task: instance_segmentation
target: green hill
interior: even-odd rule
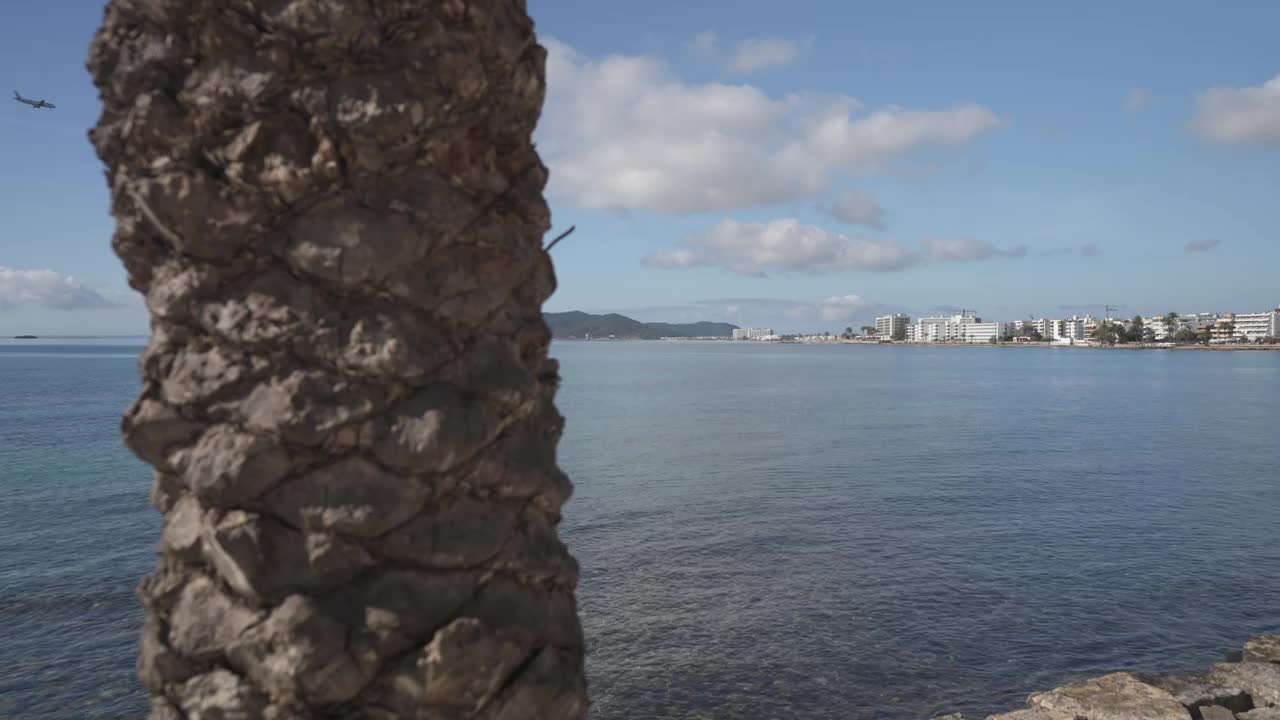
[[[543,314],[552,331],[553,337],[564,339],[601,338],[611,336],[630,339],[659,339],[665,337],[729,337],[737,326],[725,323],[703,322],[678,324],[664,323],[644,323],[619,314],[596,315],[575,311]]]

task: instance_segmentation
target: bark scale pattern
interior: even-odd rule
[[[156,469],[152,501],[165,516],[158,568],[138,591],[147,611],[138,668],[156,719],[311,718],[582,718],[586,712],[582,636],[574,596],[578,567],[558,539],[557,524],[572,487],[555,462],[562,421],[552,401],[559,380],[540,306],[554,288],[553,270],[540,242],[550,223],[542,192],[547,174],[530,141],[543,102],[545,58],[522,0],[112,0],[91,49],[89,66],[105,107],[91,138],[107,169],[117,227],[112,244],[152,312],[153,337],[141,360],[144,388],[122,422],[127,445]]]

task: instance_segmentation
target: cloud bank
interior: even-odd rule
[[[866,108],[854,98],[842,95],[801,94],[773,97],[751,84],[689,83],[676,76],[667,64],[653,57],[616,55],[594,60],[553,39],[546,39],[548,94],[536,139],[551,172],[548,195],[584,208],[642,210],[677,214],[736,209],[791,200],[824,192],[839,178],[863,176],[881,171],[889,161],[924,146],[962,146],[1004,123],[992,110],[971,102],[944,109]],[[769,45],[749,46],[744,67],[784,55]]]
[[[770,272],[794,272],[818,274],[846,271],[891,272],[932,262],[967,262],[1001,257],[1020,258],[1027,254],[1025,245],[1003,250],[983,241],[967,239],[931,239],[925,241],[923,251],[912,251],[897,240],[855,238],[787,218],[761,223],[724,220],[707,232],[689,235],[677,248],[652,254],[644,259],[645,266],[661,269],[680,269],[710,266],[720,267],[741,275],[764,277]]]
[[[1262,85],[1255,87],[1222,87],[1212,88],[1201,94],[1197,100],[1197,111],[1189,127],[1207,142],[1223,144],[1280,145],[1280,74]]]
[[[28,306],[57,310],[105,309],[120,307],[124,298],[115,293],[97,290],[86,286],[75,278],[49,270],[21,270],[0,266],[0,309]],[[115,296],[108,300],[108,295]]]
[[[835,219],[847,224],[862,225],[880,230],[885,228],[884,211],[871,194],[864,191],[855,189],[840,193],[832,205],[821,208]]]

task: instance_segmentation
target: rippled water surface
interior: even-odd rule
[[[592,718],[927,718],[944,710],[981,713],[1019,705],[1028,691],[1115,669],[1198,670],[1238,647],[1248,635],[1280,628],[1280,353],[1108,352],[1066,349],[836,347],[708,343],[556,343],[565,378],[558,403],[568,420],[560,461],[577,484],[562,533],[582,564],[581,610],[589,641]],[[150,472],[118,443],[118,418],[137,392],[136,347],[7,344],[0,354],[0,718],[112,718],[139,715],[145,705],[132,673],[139,613],[132,588],[151,568],[160,522],[146,502]]]

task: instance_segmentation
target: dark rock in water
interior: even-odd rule
[[[1209,674],[1208,679],[1223,685],[1237,687],[1249,694],[1255,707],[1272,706],[1280,706],[1280,665],[1266,662],[1242,662],[1240,663],[1220,663],[1214,666]]]
[[[13,339],[38,339],[38,336],[34,335],[16,335]]]
[[[1250,662],[1265,662],[1280,663],[1280,635],[1262,635],[1249,639],[1244,646],[1242,657],[1243,661]]]
[[[1199,708],[1203,720],[1236,720],[1235,714],[1226,708],[1218,705],[1209,705]]]
[[[1071,718],[1083,717],[1089,720],[1191,720],[1190,712],[1167,691],[1144,683],[1131,674],[1121,672],[1083,681],[1045,692],[1033,694],[1028,701],[1029,706]]]
[[[1145,683],[1170,693],[1176,700],[1189,709],[1193,718],[1200,719],[1199,709],[1204,706],[1218,705],[1226,708],[1232,712],[1239,712],[1251,709],[1254,705],[1247,693],[1236,687],[1227,687],[1199,676],[1184,676],[1135,673],[1134,677]]]

